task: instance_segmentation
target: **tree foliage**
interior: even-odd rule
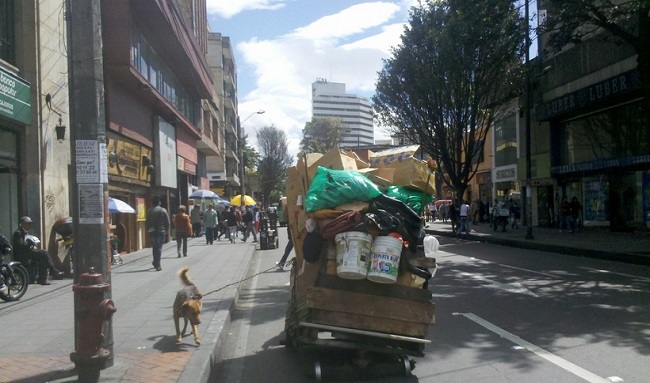
[[[268,200],[271,195],[278,195],[278,191],[284,190],[286,185],[286,173],[292,163],[292,159],[288,152],[288,140],[284,131],[272,125],[261,128],[257,133],[257,140],[260,153],[260,159],[258,167],[258,171],[261,189],[264,199],[263,204],[267,205]]]
[[[303,130],[303,137],[300,143],[300,151],[307,153],[324,153],[336,146],[340,142],[344,127],[339,118],[327,117],[329,118],[319,118],[317,117],[308,122],[307,122]]]
[[[549,33],[548,47],[553,52],[558,52],[570,44],[579,44],[585,40],[604,31],[610,35],[631,46],[637,54],[637,67],[645,100],[644,105],[647,114],[650,115],[650,0],[547,0],[548,12],[541,27],[542,31]]]
[[[260,156],[258,152],[256,151],[254,147],[250,146],[248,142],[248,136],[247,134],[242,137],[241,142],[242,140],[242,145],[243,163],[244,169],[253,169],[257,168]]]
[[[474,159],[481,154],[490,126],[503,110],[506,103],[522,90],[522,57],[524,50],[525,24],[511,0],[451,0],[443,2],[428,0],[411,9],[409,22],[402,36],[400,45],[393,50],[391,58],[384,61],[384,66],[379,75],[373,100],[379,122],[386,126],[392,126],[395,134],[404,136],[413,142],[419,142],[423,150],[438,162],[446,183],[455,190],[459,198],[463,196],[469,182],[476,172],[478,164]]]

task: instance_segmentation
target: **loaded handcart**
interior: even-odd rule
[[[387,153],[370,153],[368,160],[362,160],[354,153],[345,153],[336,148],[325,154],[306,154],[288,173],[287,196],[288,219],[296,254],[291,271],[290,295],[285,322],[286,346],[296,350],[307,360],[307,370],[317,381],[345,378],[376,378],[389,375],[410,376],[415,364],[413,357],[422,357],[426,346],[428,329],[434,323],[435,305],[426,283],[435,273],[435,260],[432,256],[438,243],[433,236],[424,236],[420,216],[423,204],[430,202],[434,193],[433,171],[425,162],[414,159],[386,164]],[[408,155],[416,150],[418,146],[401,148]],[[378,158],[385,162],[373,168],[371,161]]]
[[[259,241],[261,250],[273,249],[277,249],[279,246],[279,239],[277,231],[278,216],[275,207],[270,207],[267,211],[260,214],[260,224]]]

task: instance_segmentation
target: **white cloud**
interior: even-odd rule
[[[288,37],[316,40],[331,38],[341,38],[360,33],[368,29],[382,24],[391,19],[400,8],[397,4],[386,2],[370,2],[352,6],[336,14],[325,16],[315,21],[304,27],[299,28],[288,36]]]
[[[206,7],[209,14],[216,14],[227,19],[241,12],[248,10],[276,10],[285,6],[286,2],[282,0],[206,0]]]

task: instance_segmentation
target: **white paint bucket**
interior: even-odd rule
[[[335,237],[337,268],[337,276],[346,279],[362,279],[366,278],[370,254],[371,250],[372,236],[369,234],[361,232],[352,231],[339,233]]]
[[[372,243],[369,270],[366,278],[374,282],[388,284],[396,282],[398,275],[399,267],[399,263],[403,245],[400,239],[390,236],[377,236]]]

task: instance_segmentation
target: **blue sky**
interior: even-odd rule
[[[238,74],[239,113],[242,120],[257,110],[266,110],[263,115],[254,115],[242,125],[252,139],[257,128],[273,124],[287,132],[290,145],[290,155],[297,153],[302,128],[311,118],[311,84],[318,78],[324,78],[331,82],[341,82],[346,84],[347,92],[366,97],[373,96],[377,73],[382,67],[382,59],[390,57],[390,48],[397,45],[405,23],[408,19],[408,9],[416,0],[371,1],[349,0],[207,0],[209,25],[212,31],[230,37],[233,45]],[[381,138],[386,136],[378,131],[375,138]]]
[[[251,115],[242,125],[253,143],[257,128],[273,124],[288,134],[290,155],[296,155],[304,126],[311,118],[311,84],[318,78],[324,78],[331,82],[345,83],[347,92],[369,98],[373,95],[377,74],[382,68],[382,59],[390,58],[390,48],[398,45],[405,24],[408,20],[408,9],[417,4],[417,0],[393,0],[373,1],[351,0],[206,0],[211,31],[230,37],[233,45],[238,75],[239,114],[242,121]],[[387,134],[376,128],[375,139],[386,138]],[[264,114],[258,115],[253,113],[264,109]],[[536,8],[531,0],[531,10]]]

